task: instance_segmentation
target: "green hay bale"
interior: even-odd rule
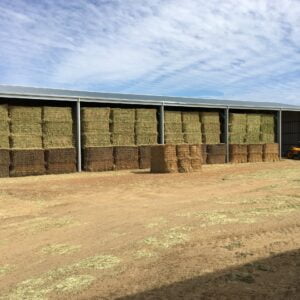
[[[148,145],[157,144],[158,135],[156,134],[145,134],[143,135],[136,135],[136,145]]]
[[[272,124],[263,124],[261,127],[261,132],[265,134],[274,134],[275,132],[275,126]]]
[[[49,121],[56,122],[58,121],[69,122],[67,121],[71,122],[73,121],[72,112],[72,108],[70,107],[49,107],[45,106],[47,107],[43,107],[43,120],[45,121]]]
[[[1,119],[0,120],[0,135],[8,135],[9,133],[9,124],[8,122]]]
[[[260,142],[263,143],[267,144],[268,143],[274,143],[275,141],[275,134],[261,133],[260,136]]]
[[[82,108],[81,111],[82,118],[83,122],[89,122],[87,121],[94,122],[109,122],[110,114],[110,108],[88,107],[90,108]]]
[[[117,146],[121,146],[134,145],[135,143],[135,138],[134,134],[123,134],[113,133],[112,136],[112,145]]]
[[[128,122],[134,123],[135,121],[135,109],[128,109],[116,108],[112,108],[111,113],[111,119],[113,123],[117,123]]]
[[[11,148],[20,149],[39,149],[43,148],[42,136],[38,135],[29,135],[23,134],[25,135],[19,134],[13,134],[15,135],[11,135],[10,140]]]
[[[165,143],[172,144],[180,144],[184,143],[184,141],[183,134],[177,134],[179,133],[171,134],[173,133],[169,133],[165,134]]]
[[[3,121],[7,121],[8,119],[8,106],[6,105],[0,105],[0,120]]]
[[[229,143],[232,144],[244,144],[245,142],[245,138],[246,138],[245,134],[234,133],[230,133],[229,136]]]
[[[114,133],[126,133],[133,134],[134,132],[135,127],[135,123],[133,122],[113,122],[111,126],[111,131]]]
[[[67,136],[58,136],[60,137],[54,136],[47,136],[47,135],[43,137],[43,144],[45,149],[58,148],[70,148],[74,147],[75,143],[73,135]]]
[[[235,123],[240,124],[238,123],[246,124],[247,120],[247,114],[235,113],[230,113],[229,116],[229,123],[233,124]]]
[[[32,135],[30,134],[37,135],[42,135],[42,127],[41,123],[35,123],[25,122],[15,121],[11,123],[11,133],[13,134]]]
[[[165,123],[164,125],[165,133],[182,133],[182,124],[180,123]]]
[[[202,142],[202,134],[200,133],[196,133],[198,134],[184,134],[184,142],[190,144],[201,144]]]
[[[260,132],[254,131],[249,131],[251,132],[247,132],[245,139],[246,144],[259,144],[260,142]]]
[[[10,147],[9,142],[9,138],[7,134],[3,135],[1,133],[0,138],[0,149],[8,149]]]
[[[262,114],[261,117],[261,123],[262,127],[267,124],[274,126],[275,126],[275,119],[274,115],[270,114]]]
[[[182,122],[185,123],[200,123],[200,119],[199,112],[182,112]]]
[[[109,132],[109,121],[105,122],[101,121],[94,122],[96,121],[82,121],[81,127],[84,134],[85,133],[95,133],[99,132],[100,133]]]
[[[188,122],[190,123],[184,122],[182,125],[183,132],[186,133],[196,133],[196,132],[201,134],[201,123],[199,122]]]
[[[259,114],[247,114],[247,125],[253,124],[257,124],[255,125],[260,126],[261,122],[261,115]]]
[[[139,122],[151,122],[156,123],[157,121],[157,110],[155,109],[136,109],[136,121]]]
[[[135,131],[138,132],[150,132],[154,133],[157,132],[157,122],[136,122],[135,125]]]
[[[43,125],[43,132],[44,136],[60,136],[60,137],[73,135],[73,123],[71,122],[59,121],[61,122],[53,122],[45,121]]]
[[[202,142],[206,144],[219,144],[220,142],[220,134],[202,134]]]
[[[220,122],[220,117],[218,112],[200,112],[200,117],[201,123],[212,123],[219,124]]]
[[[36,122],[40,123],[42,120],[42,108],[40,107],[33,107],[13,106],[9,106],[9,115],[12,122],[16,121],[36,123]]]
[[[181,125],[182,119],[182,115],[180,111],[165,111],[164,113],[164,117],[165,123],[180,123]]]
[[[82,137],[82,143],[84,147],[93,147],[110,146],[111,144],[111,135],[110,133],[106,133],[100,134],[96,133],[98,134],[83,134]]]
[[[247,129],[246,123],[243,124],[239,123],[232,123],[234,124],[229,124],[229,131],[232,133],[239,133],[244,134],[246,133]]]
[[[202,123],[202,132],[205,134],[216,134],[216,135],[221,133],[220,123]]]

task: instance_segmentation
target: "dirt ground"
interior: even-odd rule
[[[216,165],[204,166],[202,172],[187,174],[150,174],[144,171],[131,171],[40,176],[36,177],[0,179],[0,299],[248,299],[300,299],[300,161],[283,161],[276,163],[266,163],[231,165]]]

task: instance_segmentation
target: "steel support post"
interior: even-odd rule
[[[227,107],[225,111],[225,136],[226,152],[226,162],[229,163],[229,107]]]
[[[164,105],[163,103],[160,107],[159,120],[159,128],[160,140],[160,144],[164,144],[165,143],[164,134]]]
[[[80,172],[82,171],[82,167],[81,148],[81,106],[80,99],[78,99],[76,105],[76,126],[77,132],[76,130],[77,136],[77,141],[76,145],[77,149],[77,171]]]
[[[282,110],[281,110],[277,112],[277,141],[279,145],[279,157],[281,160],[282,156]]]

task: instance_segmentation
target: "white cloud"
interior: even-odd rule
[[[0,4],[0,68],[4,69],[0,76],[0,82],[4,83],[43,86],[153,94],[207,96],[245,100],[272,101],[300,104],[300,2],[296,0],[245,0],[237,2],[232,0],[222,1],[188,0],[184,1],[176,0],[132,0],[90,1],[78,0],[74,2],[46,0],[30,5],[28,1],[19,0],[15,1],[3,0]]]

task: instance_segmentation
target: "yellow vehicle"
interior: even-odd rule
[[[300,159],[300,143],[299,141],[297,146],[293,146],[288,150],[287,154],[287,158],[292,159]]]

